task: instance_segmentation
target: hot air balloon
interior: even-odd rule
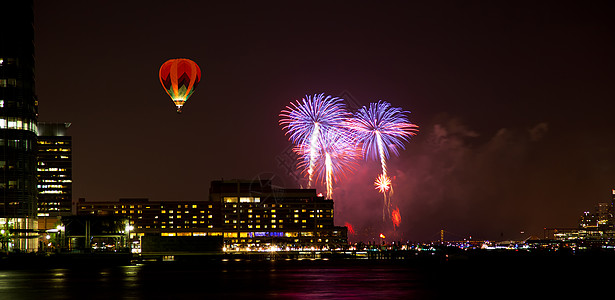
[[[177,108],[177,112],[181,113],[184,104],[193,93],[201,78],[201,73],[200,69],[196,63],[189,59],[181,58],[176,59],[171,59],[165,62],[161,67],[159,73],[160,82],[168,94],[172,99]]]

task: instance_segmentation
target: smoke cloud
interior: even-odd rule
[[[470,238],[475,239],[519,239],[529,231],[540,231],[526,210],[531,210],[533,198],[528,196],[525,189],[534,178],[531,174],[535,158],[532,151],[549,132],[548,123],[540,123],[530,128],[501,128],[491,135],[468,128],[460,119],[442,115],[435,118],[431,124],[424,125],[399,158],[390,158],[389,168],[394,180],[393,209],[400,208],[402,218],[401,226],[394,231],[389,215],[384,222],[382,216],[383,198],[374,188],[373,181],[379,173],[379,164],[375,162],[366,162],[353,174],[339,184],[334,193],[336,208],[336,223],[341,224],[347,222],[353,225],[356,235],[348,237],[352,241],[378,241],[379,232],[385,233],[387,240],[411,241],[439,240],[441,230],[445,230],[445,240]]]

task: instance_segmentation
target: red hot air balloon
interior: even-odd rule
[[[193,93],[201,78],[201,71],[197,64],[189,59],[179,58],[177,59],[171,59],[165,62],[161,67],[159,73],[160,82],[177,107],[177,112],[180,113],[184,104]]]

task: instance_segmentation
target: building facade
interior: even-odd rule
[[[315,189],[284,189],[273,186],[269,180],[247,181],[231,180],[229,181],[212,181],[210,189],[210,202],[219,203],[221,210],[222,228],[224,232],[226,245],[231,249],[248,249],[273,246],[281,248],[297,249],[314,248],[318,249],[329,248],[340,248],[347,244],[347,227],[335,227],[333,218],[334,212],[333,201],[317,194]]]
[[[39,218],[39,229],[56,227],[51,223],[56,221],[58,216],[66,216],[71,214],[72,204],[72,142],[71,137],[66,133],[71,123],[38,123],[37,175],[38,203],[37,214]]]
[[[37,228],[36,151],[37,129],[37,102],[35,94],[34,66],[35,68],[34,49],[33,6],[32,1],[3,1],[0,7],[0,60],[0,226],[5,235],[8,232],[12,234],[11,243],[6,247],[27,251],[35,251],[38,246],[38,235],[34,232]]]
[[[202,201],[150,201],[146,199],[121,199],[116,202],[90,202],[80,199],[76,205],[76,210],[79,215],[108,215],[127,216],[132,227],[131,238],[135,240],[147,235],[170,236],[223,236],[225,250],[293,249],[332,249],[341,248],[347,245],[347,228],[334,226],[333,200],[326,200],[313,189],[287,189],[274,187],[269,180],[246,181],[242,179],[228,181],[212,181],[210,189],[209,199]]]

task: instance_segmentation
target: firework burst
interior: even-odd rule
[[[384,199],[383,216],[383,220],[390,214],[392,187],[392,181],[388,174],[387,160],[391,153],[397,156],[400,149],[404,149],[404,143],[409,141],[411,136],[415,135],[418,130],[418,126],[410,122],[406,114],[410,112],[403,111],[401,108],[392,107],[390,103],[382,101],[376,103],[371,103],[368,108],[364,106],[357,111],[353,119],[349,120],[347,125],[355,134],[358,141],[360,142],[364,158],[369,159],[379,160],[382,168],[382,172],[377,178],[375,182],[375,186],[383,195]]]
[[[295,144],[295,150],[302,158],[299,164],[300,168],[304,169],[308,176],[308,189],[314,184],[317,168],[320,161],[325,167],[325,173],[324,180],[327,184],[327,195],[331,198],[332,184],[335,177],[335,166],[344,166],[343,161],[336,163],[342,151],[340,145],[344,145],[344,141],[339,138],[346,120],[352,115],[345,110],[342,99],[321,94],[317,94],[303,98],[293,103],[280,113],[280,124],[289,136],[289,140]]]

